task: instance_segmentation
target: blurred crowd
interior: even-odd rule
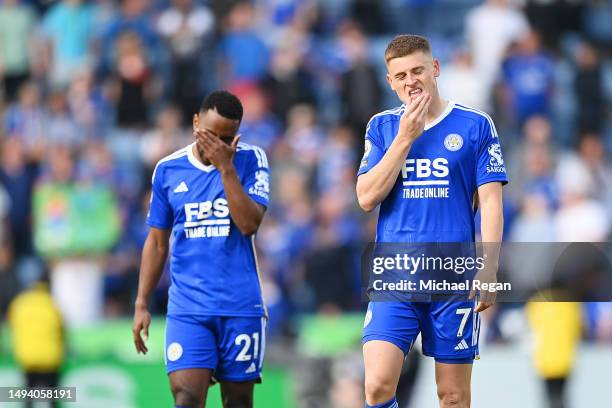
[[[130,316],[137,285],[140,252],[147,232],[145,224],[151,173],[158,160],[192,141],[191,119],[206,93],[223,87],[241,98],[246,112],[241,127],[242,140],[265,148],[271,165],[273,199],[257,238],[265,296],[270,312],[271,336],[293,334],[293,317],[303,313],[333,313],[362,310],[360,256],[365,243],[374,240],[375,214],[365,214],[357,207],[354,190],[356,169],[363,150],[365,124],[374,113],[400,104],[385,83],[384,47],[396,33],[417,33],[427,36],[443,67],[439,81],[442,96],[489,112],[496,121],[511,181],[505,191],[505,239],[516,241],[608,241],[612,226],[611,119],[612,77],[612,5],[608,1],[466,0],[60,0],[1,0],[0,5],[0,235],[0,313],[6,309],[10,299],[43,274],[50,273],[52,292],[70,325],[86,324],[108,316]],[[612,340],[612,312],[608,306],[589,307],[591,337]],[[154,297],[153,312],[164,313],[169,279],[166,272]]]

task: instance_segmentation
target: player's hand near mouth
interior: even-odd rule
[[[356,189],[360,206],[366,211],[371,211],[381,202],[385,199],[395,184],[400,170],[409,152],[412,145],[424,131],[425,123],[431,99],[430,95],[423,91],[419,96],[406,105],[405,111],[401,117],[397,134],[391,145],[379,163],[370,171],[358,177]]]
[[[400,141],[404,141],[410,145],[423,133],[429,106],[431,102],[431,96],[424,91],[423,91],[418,95],[410,100],[410,102],[406,107],[404,114],[401,117],[397,137]]]

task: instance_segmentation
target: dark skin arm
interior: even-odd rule
[[[133,337],[136,349],[138,353],[146,354],[149,351],[144,342],[148,340],[148,331],[151,320],[151,316],[148,310],[148,305],[152,293],[160,279],[167,257],[169,249],[169,237],[171,231],[151,227],[143,248],[139,279],[138,292],[137,298],[135,304],[135,309],[133,323]]]
[[[236,151],[240,136],[235,135],[230,145],[224,142],[217,136],[208,131],[199,128],[197,116],[194,116],[194,133],[197,141],[198,149],[198,153],[203,156],[201,158],[213,164],[220,173],[229,208],[230,216],[242,234],[248,236],[254,234],[257,230],[263,219],[265,208],[251,199],[245,191],[238,176],[233,162],[233,158]]]

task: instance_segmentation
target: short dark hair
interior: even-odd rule
[[[223,117],[233,120],[241,121],[243,114],[243,107],[239,99],[233,94],[224,90],[218,90],[212,92],[206,96],[201,105],[200,112],[205,112],[209,110],[214,109]]]
[[[404,57],[418,51],[431,54],[431,47],[429,41],[424,37],[417,35],[407,35],[405,34],[394,37],[387,47],[384,55],[386,64],[392,59]]]

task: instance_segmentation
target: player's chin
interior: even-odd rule
[[[398,97],[403,104],[408,105],[411,103],[412,103],[412,98],[406,93],[398,93]]]

